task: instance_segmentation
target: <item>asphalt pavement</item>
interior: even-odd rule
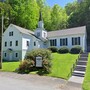
[[[81,87],[81,85],[72,83],[67,81],[67,80],[56,78],[49,77],[45,76],[33,75],[27,74],[29,75],[25,74],[21,74],[6,72],[0,72],[0,90],[82,90]]]

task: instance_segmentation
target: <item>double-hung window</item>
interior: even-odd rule
[[[29,46],[29,41],[26,41],[26,46]]]
[[[7,42],[5,42],[5,48],[7,46]]]
[[[72,37],[72,45],[80,45],[80,37]]]
[[[10,33],[9,31],[9,36],[13,36],[13,31],[11,31]]]
[[[18,57],[18,53],[15,53],[15,57],[17,58]]]
[[[67,46],[68,44],[68,39],[66,38],[61,38],[60,41],[60,46]]]
[[[53,39],[51,40],[50,41],[50,46],[57,46],[57,39]]]
[[[10,41],[10,46],[12,46],[12,41]]]
[[[15,46],[18,46],[18,42],[17,39],[15,44],[17,45]]]

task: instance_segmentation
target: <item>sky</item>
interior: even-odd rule
[[[46,0],[46,1],[49,6],[53,6],[54,4],[58,4],[63,7],[67,4],[67,3],[72,2],[76,0]]]

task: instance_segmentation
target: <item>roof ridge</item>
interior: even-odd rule
[[[62,30],[52,31],[48,32],[48,37],[52,37],[61,36],[70,35],[83,34],[86,32],[86,27],[84,26],[80,27],[79,27],[67,29]]]
[[[79,26],[81,27],[76,27],[63,29],[59,30],[51,31],[47,31],[50,32],[62,31],[73,29],[85,27],[87,26]]]

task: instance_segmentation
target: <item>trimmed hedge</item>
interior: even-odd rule
[[[76,47],[71,48],[70,53],[73,54],[79,54],[80,52],[81,50],[82,52],[82,47],[78,46],[74,46]]]
[[[58,52],[59,53],[64,54],[65,53],[69,53],[69,49],[67,47],[63,47],[59,49]]]
[[[58,51],[58,48],[54,46],[52,46],[48,48],[49,50],[53,52],[53,53]]]

